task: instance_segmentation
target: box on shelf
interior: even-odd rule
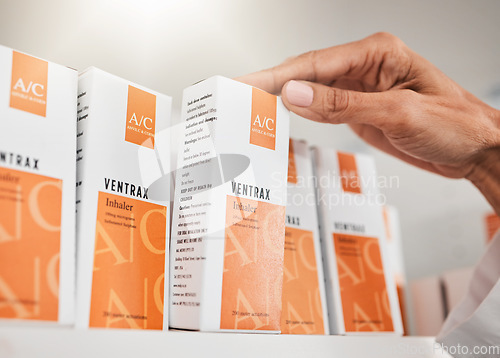
[[[318,204],[325,270],[327,299],[331,333],[336,334],[382,333],[389,334],[402,334],[403,330],[395,283],[388,259],[382,208],[384,201],[378,190],[376,173],[374,160],[370,156],[340,152],[327,148],[313,148],[314,164],[317,183]]]
[[[409,335],[408,316],[406,300],[407,283],[404,265],[401,232],[400,228],[399,213],[396,207],[388,205],[383,207],[383,213],[385,225],[389,261],[391,265],[396,285],[402,319],[404,334]]]
[[[497,214],[493,212],[494,213],[489,213],[485,215],[485,224],[486,228],[487,242],[490,242],[493,238],[496,233],[500,230],[500,218]]]
[[[76,109],[77,71],[0,46],[0,258],[0,318],[72,324],[74,319],[75,212]]]
[[[325,289],[317,213],[314,181],[310,151],[306,142],[290,139],[289,150],[287,201],[286,213],[285,244],[281,325],[281,332],[285,334],[329,334],[329,325],[326,307]]]
[[[283,274],[286,192],[289,136],[289,114],[279,98],[247,85],[219,76],[215,76],[187,88],[183,93],[182,116],[185,130],[179,154],[175,191],[171,246],[170,326],[174,328],[209,331],[266,332],[280,332],[281,297]]]
[[[166,302],[168,287],[168,241],[169,173],[164,173],[164,168],[169,168],[169,135],[159,130],[169,125],[172,99],[95,68],[90,68],[79,75],[78,104],[77,213],[77,298],[76,327],[93,327],[147,329],[168,329]]]
[[[439,332],[447,314],[446,304],[443,293],[443,286],[441,278],[437,276],[431,276],[412,281],[410,285],[411,293],[411,298],[413,314],[413,322],[414,334],[420,336],[436,336]]]
[[[474,269],[473,267],[465,267],[467,268],[462,268],[446,271],[441,275],[442,285],[443,283],[443,289],[446,306],[446,312],[448,313],[455,307],[456,307],[465,296],[468,290],[470,281],[471,280]]]

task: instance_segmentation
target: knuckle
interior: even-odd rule
[[[389,45],[387,46],[395,47],[399,47],[404,46],[404,42],[398,37],[388,32],[378,32],[370,37],[377,41]]]
[[[341,90],[337,90],[333,88],[327,90],[326,94],[323,99],[322,105],[322,109],[323,115],[326,120],[330,122],[335,122],[335,123],[339,121],[339,117],[347,111],[349,104],[349,95],[348,91]]]

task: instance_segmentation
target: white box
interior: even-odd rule
[[[170,326],[175,328],[208,331],[279,332],[283,266],[286,190],[289,132],[289,115],[279,98],[247,85],[216,75],[184,90],[182,106],[182,118],[185,125],[185,133],[179,153],[179,169],[176,175],[171,252]]]
[[[77,302],[76,327],[126,328],[141,329],[168,329],[167,311],[164,307],[164,292],[168,292],[168,241],[169,173],[163,170],[169,167],[169,132],[162,133],[159,129],[168,125],[171,111],[171,98],[94,68],[90,68],[80,74],[78,96],[77,219]]]
[[[321,235],[325,268],[327,298],[330,321],[330,331],[334,334],[384,333],[402,334],[402,324],[395,284],[387,256],[382,208],[384,197],[379,194],[374,160],[367,155],[343,153],[327,148],[315,148],[313,152],[318,189],[318,199]]]
[[[488,243],[493,239],[495,235],[500,229],[500,218],[496,213],[492,212],[484,215],[484,220],[486,235],[486,242]]]
[[[460,302],[466,295],[467,293],[474,269],[474,267],[466,267],[447,271],[442,274],[441,278],[443,286],[446,305],[446,309],[447,313],[451,312]]]
[[[387,248],[389,260],[396,285],[401,313],[403,326],[405,335],[409,334],[407,303],[407,282],[404,264],[401,233],[400,226],[399,213],[396,207],[387,204],[383,209],[384,221],[385,223]]]
[[[283,282],[281,332],[285,334],[329,334],[329,324],[326,304],[325,287],[318,222],[314,181],[311,156],[307,142],[290,139],[289,152],[287,201],[286,216],[284,269]]]
[[[72,324],[74,319],[75,225],[74,212],[75,208],[76,108],[77,74],[74,70],[0,46],[0,318],[4,318]]]
[[[441,279],[437,276],[431,276],[412,281],[410,285],[411,289],[411,298],[413,313],[413,326],[415,335],[422,336],[436,336],[439,332],[445,319],[446,313],[446,304],[443,295],[443,287]]]

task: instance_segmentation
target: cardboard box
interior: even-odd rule
[[[390,263],[396,285],[404,332],[405,336],[409,334],[409,328],[407,306],[407,282],[404,263],[400,225],[399,217],[399,213],[396,207],[387,205],[383,209],[384,222],[385,224],[388,253]]]
[[[266,332],[280,332],[281,300],[283,269],[286,191],[289,133],[289,115],[279,98],[247,85],[216,75],[184,90],[182,106],[182,118],[185,124],[185,132],[178,162],[180,168],[176,175],[171,252],[170,326],[174,328],[208,331]]]
[[[289,151],[287,200],[285,236],[285,249],[282,302],[281,333],[286,334],[329,334],[329,324],[326,303],[324,277],[318,224],[316,200],[311,157],[307,142],[290,139]]]
[[[76,326],[83,327],[148,329],[168,329],[167,311],[164,307],[164,292],[168,292],[168,241],[169,173],[164,173],[163,168],[169,168],[169,136],[163,136],[159,129],[169,125],[171,109],[171,98],[94,68],[90,68],[80,74],[78,96],[77,221],[78,258],[77,263],[77,303]]]
[[[74,70],[0,46],[0,257],[0,318],[50,322],[62,324],[72,324],[74,319],[75,226],[75,208],[76,108],[77,74]]]
[[[443,295],[443,287],[441,279],[437,276],[431,276],[425,278],[419,279],[411,282],[411,297],[413,313],[413,326],[415,335],[422,336],[436,336],[439,332],[444,322],[447,313],[445,301]]]
[[[389,334],[402,334],[403,331],[395,283],[388,259],[382,210],[382,205],[386,202],[379,192],[374,160],[367,155],[343,153],[327,148],[315,148],[313,152],[318,192],[318,200],[321,234],[325,267],[326,287],[331,333],[336,334],[382,333]]]

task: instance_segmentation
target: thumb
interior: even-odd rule
[[[298,115],[311,120],[326,123],[332,123],[369,124],[379,128],[388,124],[399,117],[395,112],[401,108],[401,99],[397,99],[401,95],[392,90],[392,93],[384,92],[360,92],[335,88],[312,82],[292,80],[286,83],[282,90],[282,100],[287,108]]]

